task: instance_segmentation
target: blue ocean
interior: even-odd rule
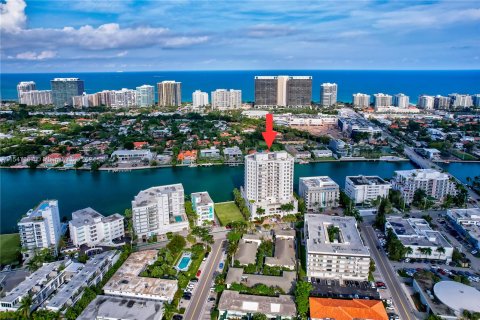
[[[410,101],[415,103],[419,95],[423,94],[434,95],[447,95],[451,93],[460,93],[473,94],[480,93],[480,70],[463,70],[433,71],[407,70],[403,71],[343,70],[249,70],[245,71],[168,71],[134,72],[84,73],[63,73],[1,74],[1,100],[13,100],[17,99],[16,86],[19,81],[35,81],[39,90],[45,90],[50,89],[50,80],[56,77],[78,77],[85,81],[86,93],[92,93],[107,89],[133,88],[145,84],[155,85],[158,81],[173,80],[182,82],[182,100],[191,102],[192,92],[198,89],[208,92],[221,88],[228,89],[241,89],[243,101],[254,101],[254,76],[261,75],[307,75],[313,77],[313,101],[319,101],[320,84],[326,82],[334,82],[338,84],[338,101],[351,102],[353,93],[358,92],[372,94],[380,92],[390,94],[403,93],[410,96]]]

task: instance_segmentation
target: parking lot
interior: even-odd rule
[[[320,297],[343,298],[368,299],[380,299],[380,295],[375,285],[367,281],[361,281],[345,280],[342,284],[339,280],[316,279],[310,279],[314,289],[310,292],[312,296]]]

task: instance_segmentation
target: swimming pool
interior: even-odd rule
[[[174,216],[175,221],[178,222],[182,222],[183,220],[181,216]]]
[[[179,261],[175,267],[178,271],[187,271],[191,263],[191,253],[189,252],[185,252],[179,260]]]

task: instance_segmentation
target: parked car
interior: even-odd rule
[[[219,269],[223,269],[224,265],[224,264],[222,261],[219,265]]]
[[[196,274],[197,279],[199,276],[200,278],[201,273],[201,270],[198,270]]]

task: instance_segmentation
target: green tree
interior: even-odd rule
[[[301,319],[307,319],[307,317],[309,306],[309,298],[310,292],[313,288],[312,284],[308,282],[300,280],[301,281],[297,281],[297,282],[294,294],[295,296],[295,300],[297,307],[297,311]]]
[[[33,302],[32,296],[31,295],[27,295],[21,299],[19,309],[18,309],[21,314],[24,318],[29,319],[31,314],[31,309]]]
[[[267,316],[265,314],[259,313],[255,313],[254,315],[253,313],[252,320],[268,320]]]

